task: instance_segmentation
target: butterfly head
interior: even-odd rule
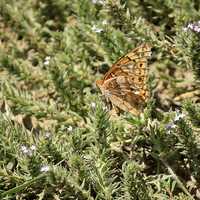
[[[96,84],[99,88],[103,94],[103,96],[104,94],[106,98],[109,98],[111,95],[110,91],[105,87],[104,80],[98,80],[97,79]]]

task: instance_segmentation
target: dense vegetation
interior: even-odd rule
[[[200,199],[200,93],[199,89],[200,71],[200,2],[193,0],[79,0],[0,0],[0,7],[0,119],[0,199],[40,199],[53,199],[57,200],[74,199],[124,199],[128,200],[169,199],[179,200]],[[129,113],[122,113],[119,117],[112,118],[95,83],[109,68],[118,58],[145,41],[153,46],[149,67],[150,71],[148,84],[151,92],[151,97],[145,110],[139,117],[134,116]]]

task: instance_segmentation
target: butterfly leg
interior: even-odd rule
[[[118,116],[120,112],[119,108],[113,104],[112,103],[112,108],[110,112],[110,115],[113,116]]]

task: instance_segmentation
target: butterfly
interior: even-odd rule
[[[151,46],[145,43],[134,49],[122,57],[114,63],[108,72],[104,76],[102,80],[96,80],[96,84],[100,89],[102,93],[105,97],[107,101],[111,102],[111,103],[114,108],[118,108],[124,111],[127,111],[135,115],[139,115],[143,110],[146,103],[149,97],[149,93],[147,85],[148,71],[148,60],[151,55]]]

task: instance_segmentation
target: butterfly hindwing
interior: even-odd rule
[[[133,84],[130,84],[129,79],[129,78],[125,76],[117,76],[119,77],[108,79],[110,80],[105,81],[103,85],[102,84],[101,89],[106,98],[110,100],[112,102],[111,103],[125,111],[129,111],[129,112],[133,111],[135,115],[136,115],[141,112],[144,104],[145,103],[143,95],[143,89],[141,89],[137,86]]]

